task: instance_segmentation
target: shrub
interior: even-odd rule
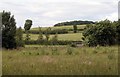
[[[43,40],[43,36],[40,26],[39,29],[39,35],[37,40],[39,41]]]
[[[83,33],[84,39],[84,43],[87,45],[91,46],[95,46],[99,45],[102,46],[111,45],[115,44],[116,36],[116,31],[112,25],[112,23],[108,20],[103,20],[105,21],[101,21],[95,25],[87,25]]]
[[[76,43],[71,43],[70,46],[73,47],[77,47]]]
[[[73,25],[73,32],[76,33],[77,33],[77,25]]]
[[[52,36],[51,43],[52,45],[59,44],[57,43],[58,39],[58,35],[56,33],[53,38]]]
[[[68,33],[69,30],[65,29],[55,29],[47,31],[48,34],[56,34],[56,33],[60,34],[64,34]],[[34,34],[39,34],[39,30],[30,30],[29,33]],[[41,33],[44,34],[46,33],[46,30],[41,30]],[[25,34],[25,31],[24,32]]]
[[[24,47],[23,35],[22,28],[20,26],[16,31],[16,45],[19,47]]]
[[[14,17],[14,15],[11,16],[11,13],[9,12],[2,11],[4,12],[0,13],[2,15],[1,19],[2,23],[1,22],[0,30],[2,31],[1,34],[1,38],[0,39],[2,39],[2,42],[1,41],[0,43],[2,43],[2,48],[3,47],[7,49],[13,49],[17,47],[16,42],[15,35],[16,37],[16,23]]]
[[[30,41],[30,36],[29,31],[26,31],[26,35],[25,39],[26,43],[28,41]]]
[[[80,41],[70,41],[66,40],[68,41],[64,40],[60,40],[54,41],[50,40],[48,41],[44,39],[42,40],[33,40],[25,41],[25,44],[28,45],[72,45],[72,43],[78,42],[82,42]]]

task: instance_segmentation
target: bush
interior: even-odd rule
[[[24,47],[23,35],[22,28],[20,26],[16,31],[16,43],[17,47]]]
[[[69,46],[73,47],[77,47],[76,43],[71,43],[71,45]]]
[[[72,43],[78,42],[82,42],[80,41],[72,41],[60,40],[54,41],[50,40],[48,41],[44,39],[42,40],[33,40],[25,41],[25,44],[30,45],[30,44],[33,45],[37,44],[38,45],[72,45]]]
[[[48,34],[57,34],[55,33],[60,34],[64,34],[68,33],[69,30],[65,29],[52,29],[54,30],[47,31]],[[39,34],[39,30],[30,30],[29,33],[34,34]],[[47,33],[46,32],[45,30],[42,30],[41,33],[43,34]],[[25,34],[25,31],[24,32]]]
[[[84,39],[84,43],[87,45],[91,46],[95,46],[99,45],[102,46],[111,45],[115,44],[116,38],[116,31],[114,27],[113,27],[111,22],[108,20],[103,20],[105,21],[101,21],[95,25],[87,25],[83,33]]]

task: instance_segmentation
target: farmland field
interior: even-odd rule
[[[29,1],[25,0],[21,0],[16,1],[8,0],[4,1],[1,0],[1,6],[0,8],[5,10],[0,12],[1,20],[0,47],[1,45],[0,52],[0,75],[7,77],[10,76],[12,77],[17,76],[21,76],[26,75],[30,76],[37,75],[47,75],[45,76],[52,75],[66,75],[74,77],[75,76],[87,75],[86,76],[92,75],[98,76],[96,75],[115,76],[119,76],[118,47],[120,43],[119,39],[120,31],[120,17],[116,18],[117,10],[113,10],[119,5],[117,0],[99,1],[86,1],[88,0],[82,1],[83,0],[75,1],[62,1],[57,2],[54,0],[51,2],[43,0],[44,1],[33,0]]]
[[[68,34],[58,34],[58,40],[69,40],[72,41],[70,40],[75,41],[81,41],[82,39],[81,40],[82,36],[82,33],[72,33]],[[39,35],[40,34],[30,34],[31,41],[32,40],[37,40],[37,39]],[[50,35],[50,40],[53,36],[55,35]],[[23,36],[25,39],[25,34]],[[45,39],[45,36],[44,37]]]
[[[11,50],[9,50],[3,49],[2,55],[3,57],[3,63],[2,68],[3,66],[2,72],[3,70],[3,75],[117,75],[118,73],[118,68],[117,64],[118,58],[117,59],[118,53],[118,46],[104,47],[82,47],[74,48],[67,46],[63,46],[58,45],[52,46],[53,45],[49,46],[40,45],[42,46],[36,45],[28,45],[24,48],[22,48]]]
[[[69,26],[65,26],[55,27],[51,27],[52,30],[57,29],[73,29],[73,26],[71,25]],[[87,25],[77,25],[78,29],[85,29],[83,28]],[[42,30],[47,30],[45,29],[49,27],[42,27]],[[30,30],[38,30],[38,28],[33,28]]]

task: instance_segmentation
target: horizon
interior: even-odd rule
[[[61,0],[62,1],[54,0],[50,1],[46,0],[39,0],[41,1],[34,0],[28,1],[30,0],[13,0],[9,1],[6,0],[2,1],[1,0],[0,6],[1,4],[0,8],[1,10],[10,11],[12,16],[13,14],[16,20],[17,26],[18,27],[20,27],[20,25],[23,29],[25,21],[25,20],[30,19],[34,22],[33,23],[32,28],[39,27],[51,27],[55,24],[62,22],[71,21],[80,20],[87,21],[85,20],[92,21],[98,21],[107,19],[113,21],[117,21],[118,19],[118,1],[120,0],[105,0],[107,1],[101,0],[90,0],[92,1],[86,0],[75,0],[77,1],[71,0],[65,0],[67,1]]]

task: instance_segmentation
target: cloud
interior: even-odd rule
[[[0,4],[1,5],[0,8],[1,12],[3,10],[9,11],[13,14],[15,15],[16,23],[17,21],[17,26],[24,26],[24,23],[26,19],[32,19],[33,21],[33,27],[42,26],[52,26],[57,23],[59,22],[73,20],[91,20],[95,21],[108,18],[109,19],[113,21],[113,20],[117,20],[118,16],[117,17],[118,11],[118,0],[30,0],[2,0]]]
[[[103,17],[103,21],[104,19],[108,19],[112,21],[117,20],[118,20],[118,13],[115,12],[110,14],[104,18]]]

